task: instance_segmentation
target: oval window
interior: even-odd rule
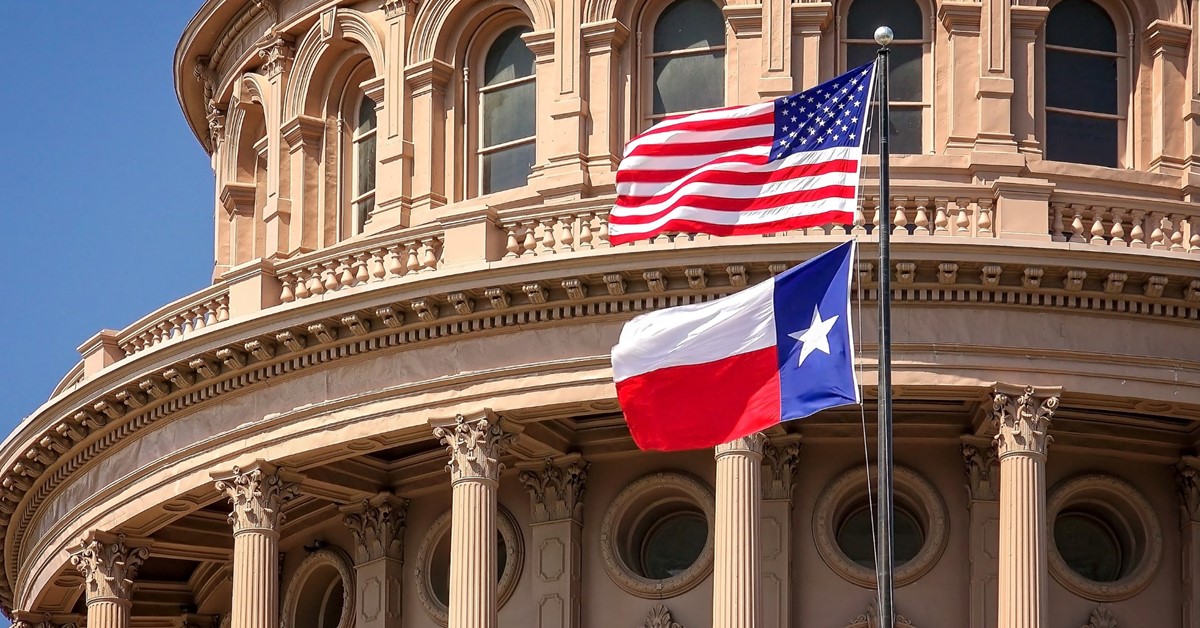
[[[872,512],[868,507],[863,506],[849,514],[838,528],[837,537],[837,545],[848,558],[859,565],[875,568]],[[924,545],[924,534],[916,519],[906,510],[897,506],[894,510],[894,522],[893,557],[896,565],[902,565],[914,559]]]
[[[1067,512],[1057,517],[1054,524],[1054,538],[1057,549],[1067,566],[1080,575],[1095,582],[1114,582],[1120,579],[1122,572],[1122,551],[1116,535],[1108,524],[1095,516],[1079,512]]]
[[[679,575],[693,565],[703,552],[708,536],[708,522],[700,512],[682,512],[667,516],[652,526],[647,532],[642,545],[641,558],[641,570],[644,577],[655,579],[665,579]]]

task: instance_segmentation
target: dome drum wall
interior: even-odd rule
[[[1200,138],[1186,87],[1197,71],[1189,16],[1168,2],[1094,3],[1113,20],[1118,46],[1094,45],[1088,63],[1115,58],[1118,102],[1101,126],[1117,129],[1116,168],[1062,161],[1043,110],[1078,119],[1100,111],[1047,99],[1040,33],[1056,6],[945,3],[916,6],[906,76],[920,75],[910,100],[896,107],[920,118],[907,153],[893,159],[893,198],[873,198],[875,161],[869,156],[856,224],[737,239],[678,233],[613,248],[606,233],[621,146],[644,127],[655,67],[682,68],[699,56],[729,105],[800,90],[840,71],[859,30],[845,24],[871,4],[714,3],[704,40],[653,47],[657,18],[699,0],[561,0],[337,2],[208,0],[187,28],[176,54],[177,89],[185,115],[212,157],[217,179],[215,284],[162,307],[122,330],[101,332],[81,346],[82,362],[0,449],[0,526],[4,536],[0,604],[61,619],[80,614],[85,602],[67,552],[86,531],[120,532],[154,541],[132,602],[137,621],[168,623],[164,603],[176,594],[207,618],[228,613],[232,533],[212,477],[260,459],[296,473],[300,497],[286,504],[278,532],[285,589],[311,556],[351,555],[355,579],[366,573],[342,514],[407,497],[407,531],[387,550],[406,624],[436,628],[417,591],[418,549],[428,528],[450,505],[450,479],[432,428],[458,415],[495,419],[515,436],[496,495],[526,553],[499,613],[502,625],[572,625],[710,625],[714,582],[703,565],[678,589],[630,592],[604,563],[605,533],[617,536],[627,565],[658,576],[685,569],[702,518],[675,493],[660,506],[636,501],[629,524],[604,528],[605,514],[639,478],[672,473],[714,486],[713,452],[663,454],[634,451],[615,402],[609,354],[623,323],[639,312],[712,299],[757,283],[851,236],[863,244],[856,282],[865,399],[875,395],[872,339],[879,272],[892,272],[898,462],[914,471],[903,505],[922,541],[934,548],[903,582],[900,612],[914,624],[984,627],[998,554],[994,491],[962,491],[964,440],[985,460],[997,383],[1062,388],[1045,469],[1052,514],[1056,489],[1101,468],[1121,490],[1083,489],[1059,508],[1081,529],[1097,518],[1125,557],[1142,561],[1103,590],[1075,581],[1071,548],[1046,566],[1050,625],[1081,625],[1101,601],[1126,625],[1159,625],[1163,609],[1200,608],[1196,514],[1177,527],[1174,466],[1196,449],[1191,433],[1200,414],[1196,321],[1200,319],[1200,215],[1194,205]],[[803,441],[794,490],[764,510],[764,533],[785,599],[764,625],[851,625],[870,615],[868,582],[830,564],[842,529],[852,546],[858,502],[840,503],[823,525],[811,516],[840,473],[862,464],[860,410],[850,407],[785,426],[786,437]],[[556,522],[541,521],[519,474],[571,454],[589,462],[585,507]],[[489,154],[531,154],[525,185],[481,186]],[[486,103],[512,98],[535,112],[532,135],[489,127]],[[880,225],[892,226],[895,267],[878,269],[872,251]],[[385,607],[372,597],[342,573],[342,596],[359,610]],[[521,71],[488,73],[487,60],[497,41]],[[322,607],[333,623],[333,568],[321,567]],[[555,545],[578,540],[556,581]],[[299,580],[279,598],[296,608],[308,586]]]

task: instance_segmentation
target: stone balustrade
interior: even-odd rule
[[[378,282],[424,272],[434,272],[442,263],[443,235],[420,226],[408,232],[386,234],[386,236],[351,242],[314,256],[308,256],[278,264],[275,271],[282,287],[279,299],[284,303],[290,303],[363,284]]]
[[[1139,207],[1131,201],[1129,208],[1092,204],[1085,198],[1073,198],[1063,193],[1050,203],[1051,238],[1056,242],[1085,243],[1102,246],[1163,250],[1175,252],[1200,253],[1200,218],[1195,208],[1185,203],[1155,203],[1148,207]]]
[[[162,307],[129,326],[117,336],[117,344],[127,357],[169,341],[177,340],[210,326],[230,319],[228,285],[217,284]]]

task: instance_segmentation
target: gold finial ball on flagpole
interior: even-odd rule
[[[875,30],[874,37],[875,41],[881,46],[885,47],[891,44],[894,39],[894,34],[891,28],[886,26],[880,26]]]

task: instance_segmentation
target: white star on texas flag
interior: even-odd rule
[[[816,349],[829,355],[830,351],[828,340],[828,336],[839,317],[836,315],[822,321],[818,308],[814,308],[813,318],[810,327],[805,330],[788,334],[788,336],[798,341],[802,346],[798,366],[802,366],[806,358]]]

